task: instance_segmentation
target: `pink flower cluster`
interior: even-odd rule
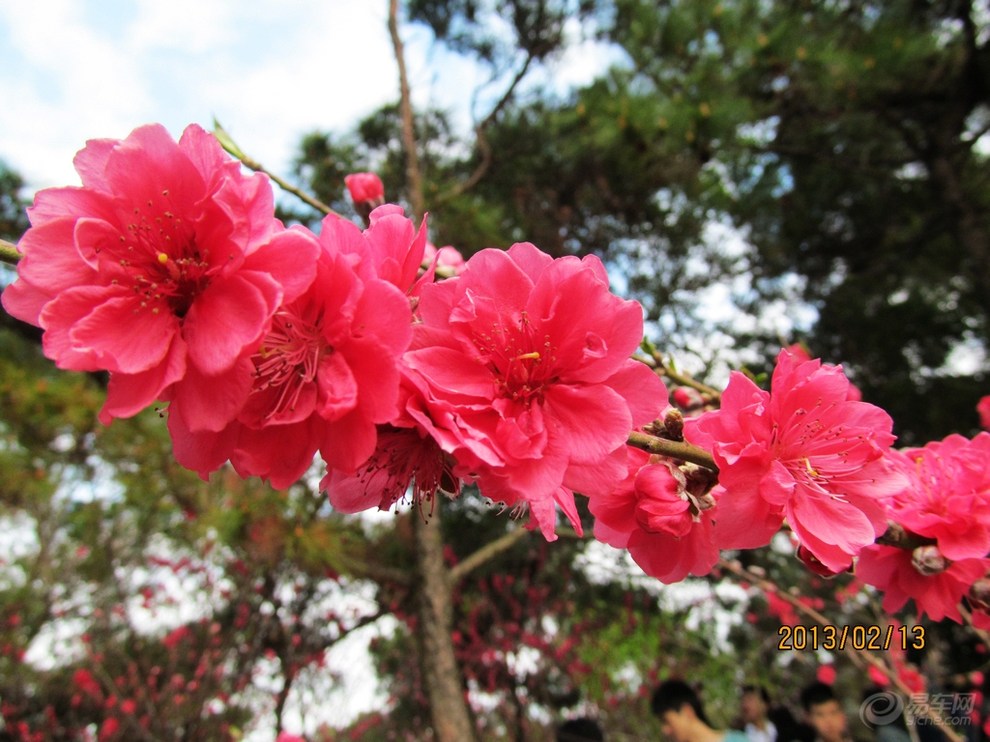
[[[42,190],[29,212],[32,226],[20,243],[19,278],[3,293],[3,305],[11,315],[43,327],[44,350],[62,369],[110,371],[109,394],[100,419],[130,416],[158,400],[165,401],[177,460],[205,476],[229,460],[241,474],[265,477],[284,488],[306,472],[317,449],[331,466],[354,469],[376,449],[376,427],[397,414],[399,361],[411,338],[411,310],[404,290],[413,283],[425,246],[425,230],[417,233],[408,219],[386,206],[366,232],[336,216],[325,219],[319,238],[304,228],[285,229],[275,217],[272,191],[264,175],[243,175],[238,163],[226,157],[212,135],[192,125],[176,143],[161,126],[139,127],[125,141],[92,140],[75,160],[83,187]]]
[[[886,530],[887,513],[883,498],[904,489],[904,476],[887,458],[893,440],[891,418],[877,407],[858,400],[841,368],[802,358],[785,350],[779,355],[768,393],[740,372],[734,372],[723,395],[720,409],[686,421],[685,438],[711,452],[719,469],[719,484],[714,491],[720,512],[714,535],[720,548],[753,548],[766,545],[786,520],[801,545],[832,573],[847,569],[856,555]]]
[[[860,579],[883,589],[891,611],[913,598],[922,612],[958,619],[964,598],[990,624],[990,432],[897,453],[889,415],[863,400],[840,368],[815,361],[798,345],[780,352],[768,392],[737,371],[723,392],[676,387],[671,409],[664,383],[648,364],[632,358],[644,334],[642,308],[611,293],[605,267],[597,257],[553,259],[528,242],[479,252],[466,261],[452,247],[435,248],[398,206],[385,204],[381,180],[367,172],[348,177],[347,186],[367,229],[332,214],[315,234],[302,227],[285,228],[275,217],[272,192],[265,176],[244,173],[208,132],[191,125],[176,143],[160,125],[138,128],[126,140],[91,140],[75,159],[82,187],[42,190],[29,211],[32,226],[19,243],[18,279],[3,292],[2,305],[13,316],[42,327],[44,352],[62,369],[110,372],[108,396],[99,418],[107,423],[163,401],[176,459],[205,478],[228,462],[241,476],[259,476],[284,489],[302,477],[318,454],[328,469],[321,485],[338,511],[389,508],[410,493],[416,504],[474,482],[484,496],[521,515],[553,541],[560,511],[581,532],[575,492],[588,496],[597,539],[628,552],[646,572],[668,583],[712,571],[722,550],[762,547],[785,525],[798,545],[797,555],[821,575],[855,568]],[[647,453],[629,445],[631,431],[678,444],[684,455]],[[875,544],[893,519],[917,541],[914,551]],[[977,405],[987,427],[990,396]]]
[[[428,247],[424,225],[417,229],[398,206],[382,205],[369,212],[365,231],[336,215],[324,219],[318,237],[304,228],[285,229],[275,218],[272,192],[264,175],[245,175],[211,135],[192,125],[176,143],[161,126],[145,126],[122,141],[92,140],[75,160],[83,187],[42,190],[29,214],[33,225],[20,243],[19,277],[2,295],[8,313],[44,328],[44,351],[63,369],[110,372],[109,395],[100,419],[130,416],[158,401],[164,401],[176,459],[205,477],[228,461],[241,476],[257,475],[284,489],[306,473],[317,451],[330,470],[324,482],[333,503],[344,510],[392,505],[413,481],[420,498],[441,490],[457,493],[461,481],[477,482],[483,494],[523,513],[553,539],[558,505],[580,529],[573,492],[608,491],[624,477],[627,432],[654,419],[667,394],[652,370],[630,357],[642,338],[642,308],[610,293],[604,267],[596,257],[553,259],[529,244],[482,252],[465,263],[451,248]],[[347,179],[354,202],[374,205],[382,200],[381,181],[366,172]],[[459,276],[434,284],[432,267],[419,276],[428,249],[434,266],[441,261]]]
[[[683,420],[685,439],[711,453],[718,470],[718,484],[712,489],[710,476],[699,476],[704,470],[676,467],[664,458],[630,454],[628,475],[620,487],[604,498],[591,494],[590,508],[597,518],[595,536],[619,548],[625,548],[646,572],[666,582],[678,581],[689,574],[706,575],[716,563],[721,550],[755,548],[767,545],[786,522],[799,543],[799,553],[819,571],[831,574],[849,568],[856,556],[886,530],[888,513],[885,498],[907,486],[903,473],[889,459],[892,421],[881,409],[863,402],[839,367],[829,366],[788,349],[779,354],[769,393],[740,372],[732,373],[719,408]],[[693,413],[702,400],[684,392],[673,399]]]
[[[581,530],[573,493],[609,492],[626,474],[626,441],[630,430],[653,420],[667,397],[662,382],[647,366],[629,358],[642,339],[642,311],[638,304],[611,295],[602,263],[595,257],[553,259],[525,242],[504,250],[485,249],[469,259],[454,279],[422,285],[411,346],[402,359],[404,407],[388,436],[382,436],[382,450],[350,481],[334,472],[324,481],[333,504],[344,511],[392,502],[406,487],[411,469],[418,481],[462,480],[477,483],[483,496],[527,512],[548,539],[553,539],[558,505],[577,529]],[[402,446],[406,457],[387,456],[387,447]]]
[[[884,610],[895,611],[912,597],[919,611],[938,621],[945,616],[960,621],[959,603],[973,584],[990,572],[990,514],[990,433],[982,432],[971,440],[959,435],[952,435],[941,441],[929,443],[924,448],[906,449],[898,454],[902,468],[911,484],[891,498],[889,504],[892,519],[908,530],[930,542],[909,550],[883,545],[870,545],[861,553],[856,573],[859,580],[884,590]]]

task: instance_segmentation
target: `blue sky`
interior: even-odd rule
[[[32,189],[77,183],[71,159],[89,138],[122,138],[141,123],[161,122],[176,136],[193,121],[209,128],[215,115],[247,152],[270,168],[283,173],[302,134],[314,129],[345,130],[379,106],[398,97],[397,75],[386,26],[387,0],[10,0],[0,3],[0,157],[24,176]],[[436,104],[459,111],[465,129],[470,121],[471,91],[486,79],[480,69],[431,47],[426,29],[407,25],[402,30],[416,105]],[[588,78],[605,60],[582,46],[558,62],[552,74],[557,85]]]

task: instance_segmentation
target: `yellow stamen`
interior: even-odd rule
[[[158,262],[164,265],[168,262],[168,256],[165,252],[161,252],[157,254]]]
[[[525,359],[539,360],[541,356],[539,352],[533,351],[534,352],[525,353],[517,356],[515,360],[527,360]]]

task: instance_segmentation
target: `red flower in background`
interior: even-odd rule
[[[830,685],[834,684],[837,677],[837,672],[833,664],[823,664],[818,667],[816,671],[816,679],[820,682]]]
[[[102,690],[100,685],[92,674],[84,668],[80,668],[73,672],[72,681],[76,688],[80,693],[95,699],[102,698]]]

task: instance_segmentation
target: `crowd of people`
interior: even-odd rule
[[[651,695],[651,711],[659,720],[665,739],[669,742],[868,742],[912,742],[903,725],[903,720],[881,725],[866,726],[871,737],[854,737],[846,710],[830,685],[817,681],[805,687],[800,694],[800,714],[795,715],[786,706],[773,704],[766,689],[757,685],[742,686],[739,699],[739,715],[731,729],[719,729],[710,722],[699,694],[691,684],[679,679],[669,679],[659,684]],[[557,727],[556,742],[605,742],[607,738],[602,726],[594,719],[582,717],[565,721]]]

